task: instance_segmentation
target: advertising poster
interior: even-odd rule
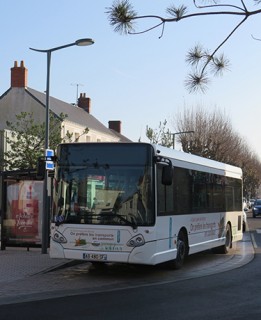
[[[39,244],[41,243],[41,227],[42,207],[43,185],[42,181],[31,181],[8,182],[7,191],[7,215],[5,221],[5,225],[7,240],[8,242],[20,244],[26,243]]]

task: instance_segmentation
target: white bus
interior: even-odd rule
[[[227,253],[234,242],[243,239],[242,226],[243,222],[242,211],[242,172],[240,168],[164,147],[147,143],[70,143],[58,145],[57,160],[55,169],[51,227],[50,254],[52,258],[78,259],[93,262],[115,262],[154,265],[172,260],[175,268],[181,267],[187,255],[213,248],[222,253]]]

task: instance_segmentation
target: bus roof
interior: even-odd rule
[[[184,162],[206,167],[213,169],[222,170],[220,171],[226,172],[228,176],[235,175],[238,177],[242,178],[242,169],[238,167],[210,159],[180,151],[171,149],[160,145],[153,144],[154,149],[156,154],[170,158],[178,162]]]

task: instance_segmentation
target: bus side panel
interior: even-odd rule
[[[163,242],[158,240],[159,241],[155,241],[151,242],[145,244],[145,246],[138,248],[136,248],[131,252],[128,263],[142,264],[155,265],[172,259],[175,254],[175,250],[171,250],[161,251],[158,250],[158,246],[159,242]]]
[[[190,228],[189,237],[190,254],[206,250],[223,245],[225,244],[226,238],[226,227],[228,223],[231,227],[232,235],[232,241],[234,242],[242,240],[243,236],[242,227],[242,214],[239,210],[239,212],[226,212],[220,213],[210,214],[194,217],[195,218]],[[211,219],[206,220],[205,218],[209,216]]]
[[[243,236],[241,224],[242,218],[241,219],[242,212],[232,212],[226,213],[221,213],[193,214],[187,215],[180,215],[164,217],[157,217],[157,256],[161,255],[165,257],[159,260],[168,260],[175,259],[176,255],[176,246],[178,234],[181,229],[185,230],[188,238],[189,254],[191,254],[213,248],[225,244],[225,232],[227,223],[231,224],[232,238],[233,242],[240,240],[242,240]]]
[[[227,221],[231,222],[232,230],[232,241],[234,242],[239,241],[243,239],[243,212],[239,212],[231,212],[227,213]]]

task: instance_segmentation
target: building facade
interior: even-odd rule
[[[68,115],[62,124],[61,137],[65,138],[67,130],[72,136],[72,141],[79,142],[132,142],[129,139],[121,134],[121,121],[117,120],[108,121],[108,128],[93,116],[91,114],[91,100],[85,93],[81,93],[78,99],[78,105],[67,103],[50,96],[49,109],[56,117],[62,113]],[[22,60],[19,66],[16,60],[11,70],[11,85],[9,89],[0,96],[0,130],[1,134],[0,139],[0,151],[5,152],[8,148],[6,141],[6,136],[11,133],[8,132],[7,121],[14,123],[16,122],[16,115],[22,112],[32,113],[34,118],[35,123],[44,123],[46,115],[46,97],[45,93],[36,90],[29,87],[27,83],[28,71]],[[82,134],[86,128],[90,129],[87,134]]]

